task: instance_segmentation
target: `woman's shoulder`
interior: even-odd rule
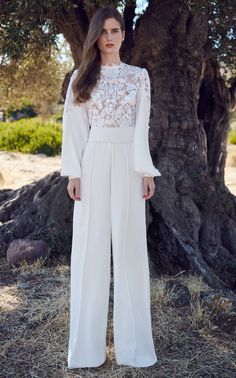
[[[149,77],[148,72],[146,68],[142,68],[142,67],[129,64],[125,63],[125,69],[127,73],[127,75],[132,77],[133,75],[134,80],[140,85],[142,85],[143,81],[144,83],[148,77]]]
[[[124,63],[127,69],[128,70],[135,73],[139,73],[139,75],[142,71],[144,69],[138,66],[133,65],[126,63]]]
[[[146,69],[147,68],[142,68],[142,67],[129,64],[125,63],[124,63],[126,70],[128,73],[132,73],[133,74],[137,77],[141,79],[141,78],[146,77],[144,76],[148,75],[148,73]]]

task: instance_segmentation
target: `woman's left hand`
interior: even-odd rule
[[[143,188],[144,186],[144,192],[143,197],[145,200],[149,199],[154,195],[155,189],[155,185],[154,178],[152,177],[147,177],[147,176],[143,178],[143,184],[144,182]]]

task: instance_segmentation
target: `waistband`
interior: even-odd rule
[[[133,142],[134,138],[134,127],[107,127],[103,126],[105,127],[91,127],[89,135],[88,142],[119,142]]]

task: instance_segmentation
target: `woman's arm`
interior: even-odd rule
[[[144,177],[150,177],[161,176],[160,172],[153,164],[152,158],[150,153],[149,144],[149,139],[148,135],[150,126],[149,127],[150,109],[151,102],[150,95],[150,81],[148,73],[146,69],[142,67],[141,78],[141,83],[137,93],[136,114],[135,128],[134,143],[134,151],[135,171]]]
[[[77,70],[75,70],[72,75],[69,84],[67,92],[64,106],[62,126],[63,126],[62,142],[61,163],[61,176],[68,176],[81,177],[81,161],[84,149],[88,139],[90,129],[86,105],[85,103],[79,105],[79,106],[73,103],[73,98],[72,83],[77,73]]]

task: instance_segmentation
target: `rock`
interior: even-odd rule
[[[60,178],[60,173],[56,171],[37,181],[24,186],[16,190],[8,189],[4,189],[0,191],[0,221],[4,224],[1,226],[0,239],[0,256],[6,256],[6,252],[11,242],[16,239],[31,240],[44,240],[50,247],[50,253],[57,255],[62,254],[69,258],[71,253],[71,246],[73,207],[74,201],[71,200],[66,190],[68,179],[67,177]]]
[[[19,283],[18,285],[17,283],[17,288],[20,289],[30,289],[33,287],[28,283]]]
[[[39,258],[48,258],[50,253],[50,249],[47,243],[42,240],[34,240],[14,239],[10,244],[7,250],[7,261],[10,267],[15,266],[19,266],[24,260],[28,263],[32,263]]]
[[[202,305],[210,311],[211,319],[212,323],[214,324],[222,330],[226,332],[231,334],[236,332],[236,296],[231,290],[226,289],[222,290],[214,290],[206,293],[202,292],[201,297]]]
[[[172,280],[168,281],[167,282],[165,288],[166,291],[170,291],[171,290],[176,296],[177,297],[173,298],[172,302],[176,307],[180,307],[187,306],[190,304],[190,300],[191,296],[188,288],[182,284],[176,281]]]

